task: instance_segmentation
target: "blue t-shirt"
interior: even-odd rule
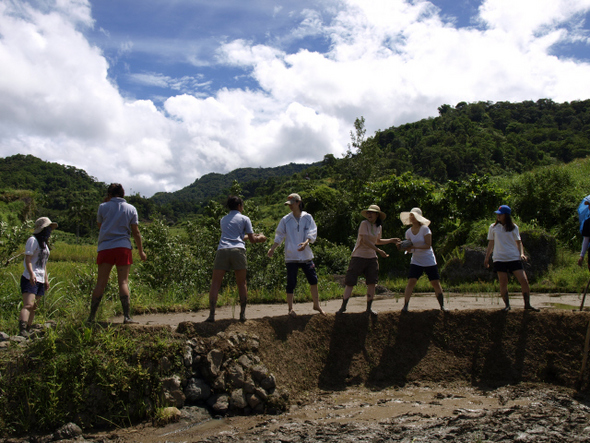
[[[138,225],[138,216],[136,208],[132,205],[128,204],[123,198],[117,197],[113,197],[110,201],[100,204],[97,215],[97,222],[101,224],[98,241],[98,251],[122,247],[132,249],[132,246],[130,238],[131,234],[131,225]]]
[[[245,243],[244,239],[245,235],[253,233],[251,221],[248,217],[243,215],[238,210],[231,210],[227,215],[222,218],[220,222],[222,234],[218,247],[218,249],[240,248],[245,249]]]

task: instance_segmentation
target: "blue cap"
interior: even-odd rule
[[[511,209],[509,206],[505,205],[501,205],[498,209],[497,211],[493,211],[497,214],[511,214]]]

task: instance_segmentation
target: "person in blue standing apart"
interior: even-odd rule
[[[412,254],[407,285],[404,292],[404,305],[401,312],[408,312],[409,303],[413,290],[422,274],[425,272],[433,288],[441,310],[445,312],[443,290],[440,282],[440,278],[436,258],[432,246],[432,233],[429,227],[431,221],[424,217],[420,208],[415,207],[408,212],[401,212],[400,219],[404,225],[410,225],[405,234],[405,238],[411,242],[412,245],[402,250],[413,253]],[[404,247],[400,244],[400,250]]]
[[[493,261],[494,271],[497,273],[500,287],[500,294],[506,306],[502,310],[506,312],[511,310],[508,291],[508,272],[512,273],[520,284],[524,302],[524,309],[538,312],[540,310],[530,305],[530,289],[528,281],[522,262],[527,260],[517,225],[513,223],[511,216],[511,208],[506,205],[502,205],[495,213],[497,217],[496,222],[490,225],[488,232],[488,245],[484,262],[484,266],[488,269],[490,257],[493,256]]]
[[[141,260],[145,261],[147,257],[143,249],[142,240],[138,225],[138,214],[136,208],[124,199],[125,191],[120,183],[111,183],[108,188],[106,200],[99,207],[97,215],[97,222],[99,227],[98,250],[97,258],[98,272],[97,283],[92,293],[91,308],[88,320],[89,324],[94,322],[97,311],[108,282],[113,265],[117,270],[118,283],[120,300],[122,305],[125,324],[138,324],[130,316],[130,302],[129,279],[130,266],[133,262],[131,238],[132,234]]]
[[[581,267],[586,253],[590,244],[590,194],[583,199],[578,208],[578,212],[580,225],[580,232],[583,238],[582,246],[580,256],[578,260],[578,265]],[[590,253],[589,255],[588,267],[590,271]]]
[[[47,217],[40,217],[35,223],[33,234],[27,241],[25,246],[24,271],[21,277],[20,283],[23,300],[23,306],[20,312],[19,319],[19,335],[25,337],[29,337],[29,331],[34,319],[38,301],[49,290],[50,284],[46,266],[50,253],[50,251],[47,243],[52,231],[57,228],[58,224],[53,222]]]
[[[287,271],[287,280],[286,293],[289,315],[295,318],[296,314],[293,308],[294,291],[297,283],[297,270],[302,269],[308,281],[313,301],[313,309],[325,315],[319,304],[318,280],[313,259],[313,254],[308,244],[314,243],[317,237],[317,227],[312,216],[303,210],[303,203],[299,194],[291,193],[284,204],[289,206],[291,212],[282,218],[276,230],[274,242],[267,254],[271,258],[276,248],[285,240],[285,259]]]
[[[241,306],[240,321],[246,321],[245,315],[247,300],[247,284],[246,280],[247,266],[245,241],[246,236],[251,243],[266,242],[266,237],[262,234],[254,234],[251,221],[248,217],[242,214],[244,207],[242,199],[236,196],[229,196],[227,202],[229,213],[221,219],[221,237],[215,257],[212,279],[209,295],[210,309],[210,314],[205,322],[214,322],[217,299],[225,273],[230,270],[234,270]]]

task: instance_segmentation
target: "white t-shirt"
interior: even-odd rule
[[[487,240],[494,240],[493,257],[493,261],[498,262],[504,262],[519,261],[521,258],[520,251],[516,242],[521,240],[519,232],[518,226],[514,224],[514,230],[507,232],[503,224],[490,224]]]
[[[412,253],[411,264],[417,265],[423,267],[433,266],[437,264],[435,256],[432,247],[428,249],[409,249]],[[414,246],[422,246],[426,245],[425,238],[426,235],[431,234],[431,231],[428,226],[422,225],[417,234],[413,234],[411,228],[406,231],[405,238],[412,241]]]
[[[25,252],[25,256],[31,256],[31,262],[34,274],[35,274],[37,283],[45,283],[46,281],[45,269],[50,253],[48,246],[46,244],[44,250],[41,250],[38,240],[33,235],[26,241]],[[23,261],[24,269],[23,276],[27,279],[31,278],[26,265],[26,261]]]

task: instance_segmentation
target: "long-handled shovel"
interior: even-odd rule
[[[585,301],[586,295],[590,286],[590,280],[589,280],[584,291],[581,304],[580,307],[580,312],[581,310],[582,312]]]

